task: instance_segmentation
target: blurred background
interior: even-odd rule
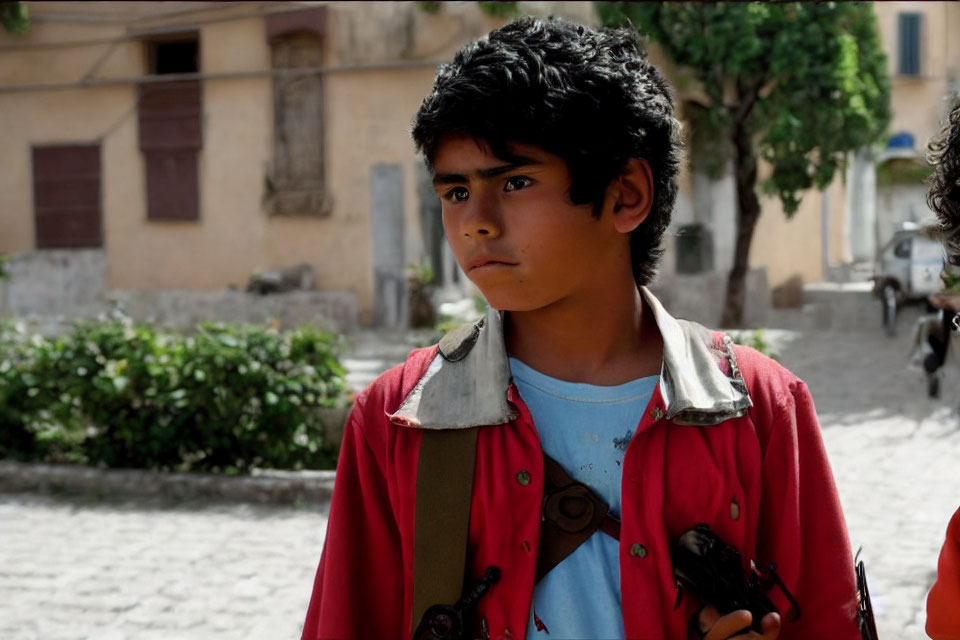
[[[447,249],[429,173],[410,141],[411,122],[438,69],[458,48],[519,15],[559,15],[592,25],[632,24],[644,33],[650,57],[674,85],[689,154],[655,292],[675,315],[735,330],[735,337],[777,357],[812,387],[855,544],[864,546],[883,638],[923,638],[923,603],[949,516],[960,503],[954,462],[959,454],[957,349],[932,381],[919,365],[927,355],[928,295],[957,284],[940,278],[942,257],[925,200],[926,147],[960,88],[960,4],[945,2],[701,5],[546,2],[0,2],[0,595],[0,638],[284,638],[298,635],[323,537],[326,507],[342,424],[354,394],[377,374],[485,307]]]

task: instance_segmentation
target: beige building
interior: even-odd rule
[[[5,139],[0,176],[0,253],[63,256],[58,278],[80,282],[102,274],[105,291],[223,290],[229,286],[243,288],[254,271],[304,263],[312,266],[316,289],[353,295],[361,324],[399,322],[406,266],[428,253],[442,262],[433,194],[424,192],[425,173],[408,136],[413,115],[430,87],[438,63],[449,60],[458,47],[506,21],[486,13],[475,3],[449,3],[434,11],[412,2],[28,2],[33,27],[25,38],[0,31],[0,135]],[[592,19],[590,5],[583,3],[531,3],[528,10]]]
[[[925,203],[924,167],[926,142],[942,126],[952,96],[960,89],[960,6],[954,2],[885,2],[873,4],[891,78],[892,118],[889,143],[884,149],[868,150],[852,156],[846,176],[838,176],[825,193],[807,193],[800,211],[787,222],[776,200],[766,199],[756,238],[764,240],[752,247],[751,264],[766,267],[771,287],[775,287],[798,275],[806,282],[846,278],[860,265],[861,275],[867,273],[875,254],[904,222],[922,223],[932,217]]]
[[[917,183],[916,177],[924,174],[927,141],[941,129],[951,104],[960,94],[960,46],[957,35],[960,30],[960,5],[954,2],[890,2],[876,5],[880,31],[888,53],[888,65],[892,78],[892,107],[891,140],[887,148],[876,157],[877,189],[874,244],[879,248],[889,240],[893,232],[905,222],[923,223],[933,217],[925,202],[925,185]]]
[[[406,267],[427,255],[447,287],[458,287],[456,269],[441,240],[437,203],[409,137],[410,123],[439,63],[449,60],[456,48],[505,22],[470,2],[430,4],[407,2],[29,2],[33,29],[23,38],[0,31],[0,132],[5,142],[0,164],[0,253],[14,253],[28,275],[0,286],[0,308],[17,309],[9,300],[48,296],[49,300],[128,292],[165,293],[156,304],[176,308],[168,292],[222,292],[231,286],[243,289],[254,271],[303,264],[311,266],[316,290],[338,296],[332,308],[318,292],[320,308],[362,324],[402,325]],[[797,277],[807,283],[838,277],[839,267],[870,258],[892,226],[923,215],[922,186],[886,183],[890,163],[915,162],[945,112],[944,95],[956,85],[960,46],[948,35],[960,29],[960,7],[948,2],[874,4],[893,79],[895,146],[882,154],[858,154],[844,180],[839,176],[825,193],[808,192],[798,213],[787,221],[776,199],[766,197],[750,259],[774,289]],[[731,178],[718,181],[684,173],[672,231],[697,223],[709,231],[713,247],[712,276],[691,289],[698,304],[716,308],[733,255],[735,197]],[[521,4],[524,13],[557,14],[595,23],[590,2],[533,2]],[[661,283],[667,287],[676,282],[679,239],[669,236]],[[652,58],[672,73],[654,47]],[[37,277],[50,286],[34,287]]]

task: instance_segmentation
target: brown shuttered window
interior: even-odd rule
[[[199,220],[199,205],[198,153],[202,146],[202,87],[198,80],[157,82],[140,85],[138,105],[139,145],[144,154],[146,171],[147,219],[152,220]],[[175,36],[168,40],[147,43],[151,75],[198,72],[199,52],[197,34]]]
[[[170,150],[155,150],[145,153],[147,182],[148,212],[148,220],[199,220],[198,204],[199,194],[197,174],[197,152],[189,148],[185,150],[174,149]]]
[[[103,243],[101,215],[101,165],[99,145],[63,145],[36,147],[32,148],[33,182],[36,240],[37,249],[101,247]]]

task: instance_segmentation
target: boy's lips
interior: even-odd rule
[[[475,269],[487,266],[515,266],[519,263],[501,257],[488,255],[478,255],[467,262],[466,271],[471,271]]]

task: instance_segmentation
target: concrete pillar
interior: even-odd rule
[[[847,184],[846,205],[848,213],[851,252],[854,262],[869,262],[874,260],[877,246],[876,201],[876,173],[875,164],[869,149],[863,148],[856,152],[847,170]]]
[[[733,266],[736,237],[736,213],[737,209],[735,185],[731,167],[729,163],[722,176],[717,180],[702,172],[693,172],[694,205],[696,213],[696,220],[710,230],[713,247],[713,271],[728,273]]]
[[[407,325],[407,289],[405,269],[406,260],[405,253],[403,179],[402,167],[397,164],[378,164],[371,167],[370,184],[371,255],[374,280],[374,325],[388,329],[405,329]]]

